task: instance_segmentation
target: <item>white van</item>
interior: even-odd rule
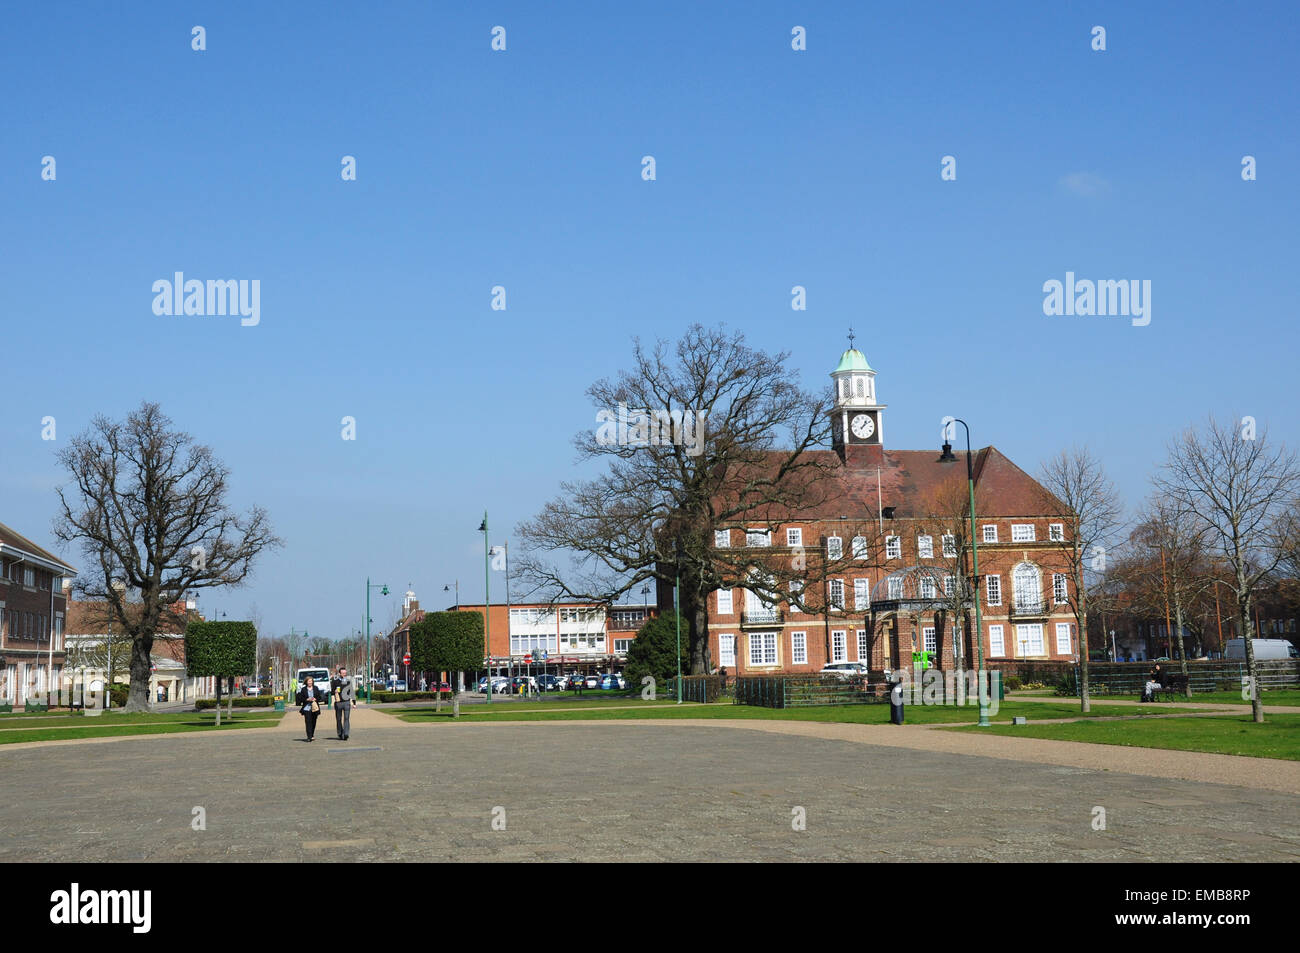
[[[1280,660],[1300,658],[1300,653],[1290,641],[1285,639],[1257,639],[1252,640],[1253,655],[1256,660]],[[1245,659],[1244,639],[1232,639],[1227,642],[1224,657],[1228,659]]]
[[[330,685],[331,676],[328,668],[311,667],[297,669],[297,686],[299,690],[304,686],[306,676],[312,676],[315,687],[320,689],[325,699],[322,707],[328,707],[331,696]]]

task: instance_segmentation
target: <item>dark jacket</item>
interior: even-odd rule
[[[300,710],[309,703],[309,699],[314,697],[320,704],[323,709],[326,698],[324,692],[317,686],[313,685],[309,693],[309,689],[305,686],[301,687],[296,696],[296,703]]]
[[[331,681],[331,693],[335,694],[340,702],[346,704],[355,702],[355,696],[353,679],[350,677],[341,678],[336,676]]]

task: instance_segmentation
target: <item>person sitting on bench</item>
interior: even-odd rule
[[[1163,689],[1163,674],[1158,662],[1149,674],[1148,679],[1145,685],[1143,694],[1142,701],[1146,702],[1153,701],[1157,692]]]

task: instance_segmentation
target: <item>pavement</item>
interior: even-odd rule
[[[409,724],[378,708],[355,710],[350,742],[335,740],[332,712],[322,715],[314,744],[304,743],[301,715],[291,711],[269,728],[0,746],[8,797],[0,805],[0,861],[105,860],[265,862],[316,859],[379,861],[623,860],[736,861],[892,860],[905,861],[1300,861],[1300,766],[1292,762],[1015,738],[907,726],[782,722],[654,721]]]

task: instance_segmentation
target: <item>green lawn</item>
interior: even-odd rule
[[[1242,699],[1240,689],[1231,691],[1195,692],[1189,701],[1193,702],[1239,704],[1249,706],[1250,701]],[[1300,706],[1300,689],[1276,689],[1274,690],[1261,690],[1260,695],[1263,705]]]
[[[1114,722],[1077,722],[1064,724],[1012,726],[999,725],[986,728],[957,727],[945,730],[964,731],[975,730],[1022,737],[1216,753],[1300,761],[1300,714],[1268,714],[1263,724],[1256,725],[1248,715],[1226,714],[1205,717]]]
[[[124,736],[265,727],[277,724],[284,714],[271,712],[238,712],[231,718],[224,715],[220,727],[216,727],[214,713],[111,713],[88,718],[78,712],[49,715],[34,715],[19,722],[9,722],[9,715],[0,715],[0,744],[41,741],[79,739],[112,736]]]
[[[890,707],[886,704],[867,704],[786,709],[771,709],[723,702],[711,704],[685,703],[678,705],[671,700],[643,701],[638,697],[621,696],[585,705],[580,702],[506,703],[488,710],[486,705],[461,705],[461,721],[633,720],[637,719],[688,718],[735,720],[756,719],[814,721],[845,723],[888,723]],[[1077,702],[1045,703],[1004,701],[990,720],[1009,723],[1012,716],[1023,715],[1033,720],[1081,717]],[[912,724],[938,724],[972,722],[979,718],[976,706],[930,706],[908,705],[905,710],[905,722]],[[1117,706],[1094,705],[1089,717],[1181,713],[1192,710],[1167,705]],[[439,714],[428,708],[395,710],[394,714],[413,723],[447,722],[453,720],[449,705]]]

